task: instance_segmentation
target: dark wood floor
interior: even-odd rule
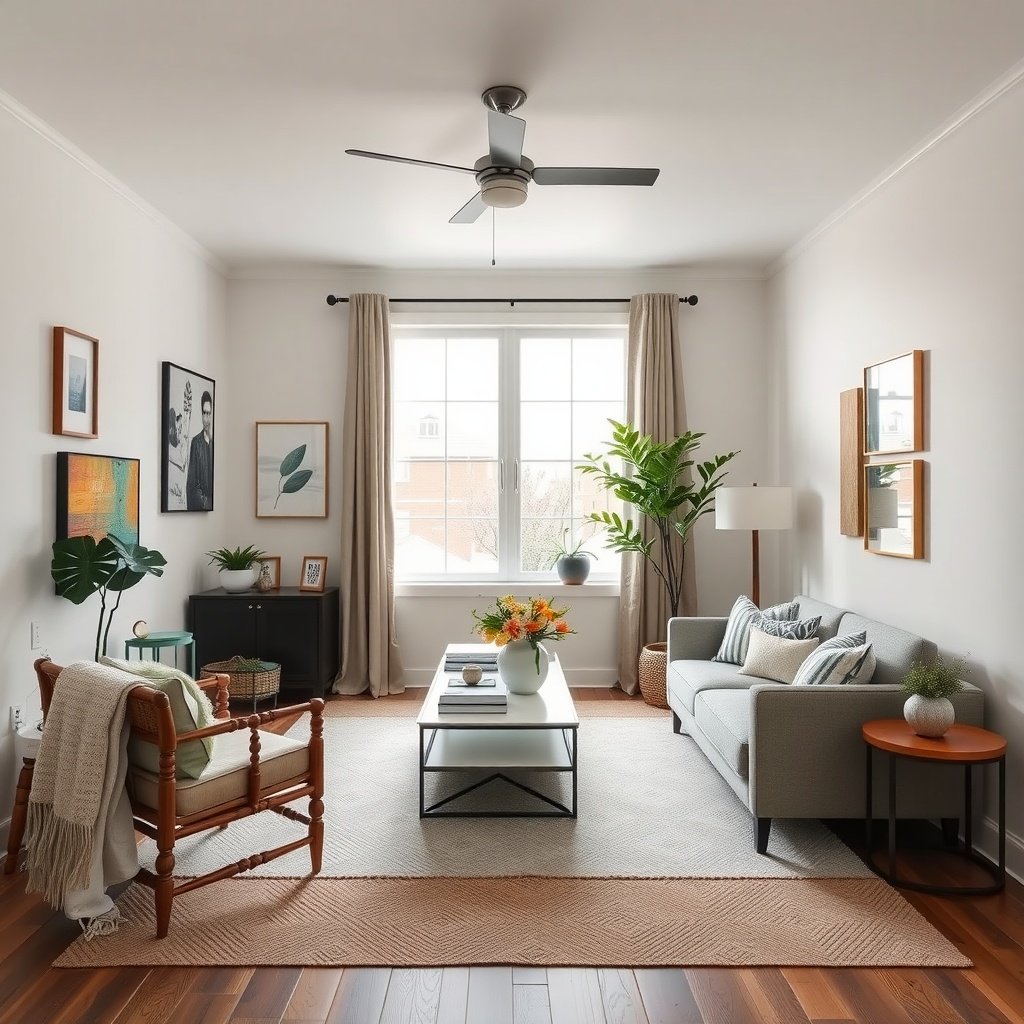
[[[1016,1024],[1024,1019],[1024,886],[1011,880],[1002,894],[985,897],[939,897],[907,893],[907,898],[977,965],[968,970],[872,969],[637,969],[449,968],[433,970],[380,969],[214,968],[59,970],[49,964],[78,935],[78,927],[25,892],[23,873],[0,879],[0,1022],[4,1024],[139,1023],[152,1024],[264,1024],[283,1020],[292,1024],[456,1024],[744,1024],[763,1021],[767,1024]],[[905,871],[935,880],[958,880],[961,868],[948,854],[937,848],[907,859]],[[620,691],[573,689],[576,699],[628,699]],[[841,835],[857,850],[861,829],[836,825]],[[411,690],[404,699],[421,700],[422,691]]]

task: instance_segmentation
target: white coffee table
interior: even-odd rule
[[[482,713],[439,714],[438,699],[453,672],[445,672],[443,656],[419,713],[419,789],[420,817],[577,817],[577,764],[579,719],[557,658],[552,656],[547,677],[539,692],[529,696],[510,694],[505,714]],[[496,780],[503,780],[549,806],[532,810],[450,810],[449,803]],[[505,774],[516,769],[571,774],[572,798],[568,806]],[[492,770],[490,775],[428,806],[425,799],[426,773]],[[493,651],[492,645],[449,644],[445,652],[476,652]]]

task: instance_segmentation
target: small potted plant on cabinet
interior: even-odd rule
[[[586,580],[591,569],[591,559],[596,557],[590,552],[582,548],[583,540],[579,540],[574,547],[569,548],[570,532],[567,527],[562,533],[562,539],[556,550],[551,565],[557,572],[562,583],[568,585],[582,585]]]
[[[257,562],[265,556],[264,552],[251,545],[244,549],[238,548],[233,549],[223,548],[206,552],[210,559],[209,564],[219,566],[218,576],[221,587],[229,593],[241,593],[253,588],[259,575]]]
[[[904,717],[917,735],[934,738],[942,737],[953,724],[955,719],[955,710],[949,698],[963,689],[962,677],[965,673],[965,662],[962,658],[949,661],[937,657],[931,664],[915,663],[902,680],[902,688],[909,696],[904,706]]]

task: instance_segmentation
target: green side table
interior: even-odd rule
[[[195,643],[193,633],[185,631],[160,631],[150,633],[146,638],[133,638],[125,641],[125,660],[130,660],[130,650],[138,650],[140,659],[144,658],[144,652],[150,649],[152,660],[160,661],[160,653],[163,648],[170,648],[174,650],[175,665],[177,669],[178,661],[178,648],[189,647],[189,673],[194,679],[196,674],[195,655]]]

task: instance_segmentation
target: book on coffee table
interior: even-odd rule
[[[493,687],[481,691],[476,687],[448,688],[440,693],[438,699],[439,707],[450,705],[469,705],[473,706],[488,705],[507,705],[507,689],[504,683],[495,679]]]
[[[470,684],[466,682],[459,676],[450,676],[447,680],[447,687],[449,690],[454,689],[474,690],[479,689],[494,689],[496,682],[496,677],[492,676],[484,676],[475,684]]]
[[[507,713],[507,704],[479,703],[467,704],[451,703],[453,704],[438,703],[438,714],[483,714],[487,713],[502,714]]]

